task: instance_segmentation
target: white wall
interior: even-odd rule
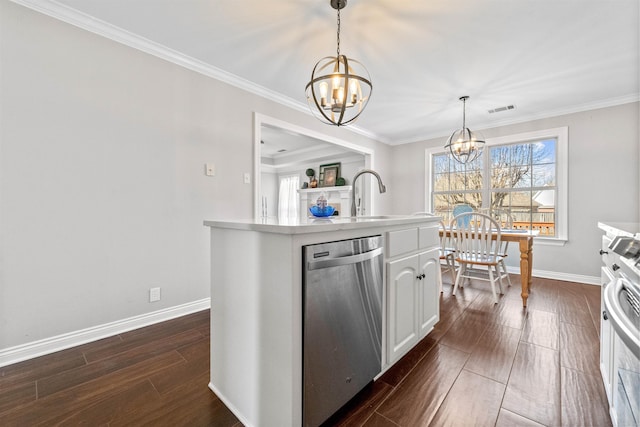
[[[277,216],[278,209],[279,183],[279,178],[276,172],[269,172],[261,171],[261,192],[264,198],[266,196],[267,210],[267,216]]]
[[[382,152],[377,161],[380,170],[388,175],[389,148],[343,128],[329,128],[310,116],[40,14],[4,0],[0,4],[0,50],[0,350],[209,297],[209,234],[202,221],[206,219],[248,218],[253,215],[252,185],[243,184],[243,173],[253,171],[253,113],[258,112]],[[162,287],[162,302],[147,303],[149,287]],[[216,163],[216,177],[204,176],[204,162]],[[384,197],[377,203],[383,212],[389,203]]]
[[[601,233],[597,228],[597,221],[630,222],[640,222],[639,206],[640,182],[638,161],[639,155],[639,103],[633,103],[506,126],[481,131],[485,138],[490,138],[538,130],[569,126],[569,241],[562,247],[536,245],[534,249],[534,270],[595,277],[599,277],[599,253]],[[396,190],[392,192],[394,213],[412,212],[425,209],[425,148],[443,146],[446,140],[444,136],[437,139],[394,147],[392,155],[392,182]],[[513,252],[508,261],[509,265],[517,266],[519,261],[517,252]]]

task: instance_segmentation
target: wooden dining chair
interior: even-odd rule
[[[494,209],[491,216],[498,222],[502,230],[508,229],[513,229],[514,225],[513,217],[509,211],[505,209]],[[503,279],[506,277],[508,282],[508,286],[511,286],[511,283],[509,275],[506,269],[506,266],[504,261],[507,256],[508,252],[508,248],[509,242],[503,240],[499,249],[498,250],[498,254],[502,257],[499,263],[499,267],[501,267],[502,271],[501,275]]]
[[[440,227],[443,232],[440,237],[440,260],[446,263],[442,265],[438,275],[440,293],[443,292],[442,269],[450,272],[452,279],[452,284],[455,284],[456,274],[455,259],[454,255],[455,253],[455,249],[451,243],[452,238],[446,235],[446,227],[444,222],[440,220]]]
[[[497,221],[487,215],[475,212],[468,212],[456,216],[451,222],[450,228],[455,229],[455,261],[459,264],[453,291],[453,296],[466,278],[471,279],[488,280],[491,284],[494,302],[498,304],[498,298],[495,287],[497,281],[501,295],[502,293],[502,276],[497,267],[504,258],[499,252],[501,241],[501,228]],[[480,271],[484,266],[487,270],[488,278]]]

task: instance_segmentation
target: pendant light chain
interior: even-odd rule
[[[340,7],[338,7],[337,12],[337,57],[341,56],[340,55],[340,23],[341,25],[340,16]]]
[[[464,97],[462,98],[463,102],[463,120],[462,127],[463,133],[466,128],[466,97]]]

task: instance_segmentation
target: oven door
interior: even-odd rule
[[[613,369],[614,376],[613,381],[612,417],[615,425],[622,427],[640,427],[640,287],[622,274],[616,281],[609,284],[605,290],[604,297],[605,307],[614,330]]]

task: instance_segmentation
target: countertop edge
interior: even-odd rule
[[[598,221],[598,228],[612,235],[621,236],[633,237],[640,234],[640,223],[624,223],[614,222]]]
[[[365,219],[358,219],[354,220],[346,219],[313,219],[314,223],[290,224],[285,224],[263,223],[253,220],[238,221],[222,220],[205,220],[204,225],[208,227],[272,233],[287,234],[303,234],[347,230],[353,230],[377,227],[385,227],[399,225],[410,225],[428,222],[438,222],[442,218],[438,216],[402,216],[395,218]]]

